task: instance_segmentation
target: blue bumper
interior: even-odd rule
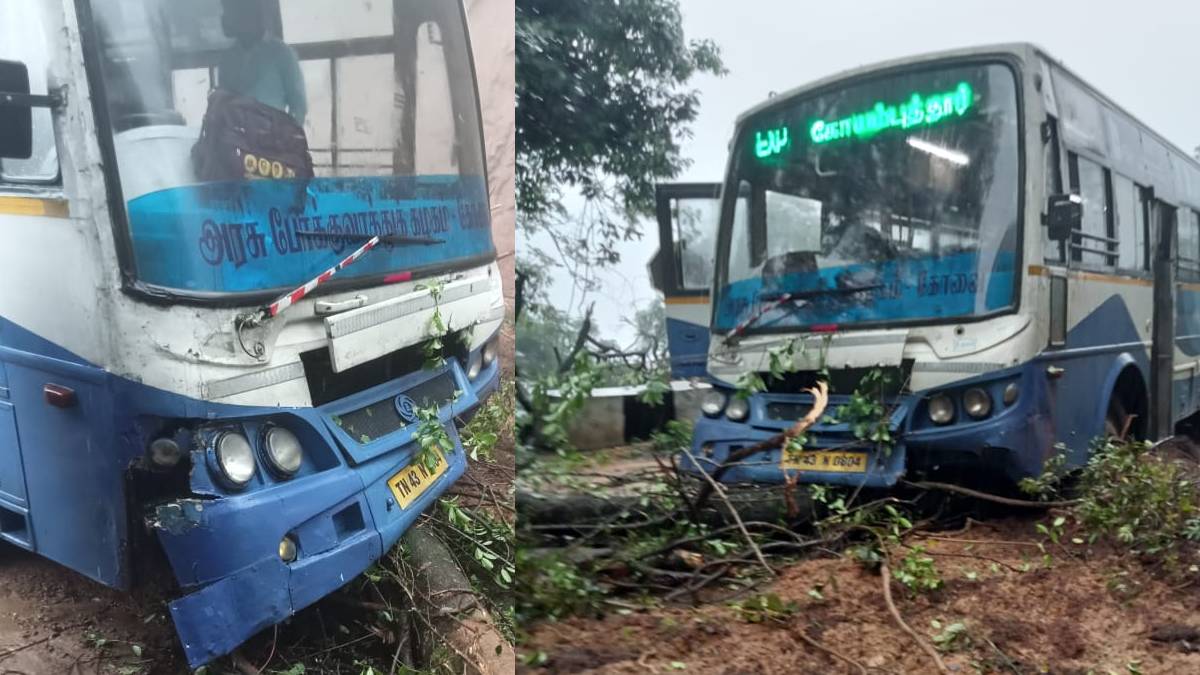
[[[1045,459],[1052,453],[1054,432],[1049,385],[1042,371],[1032,363],[955,383],[952,387],[902,396],[891,402],[889,429],[894,440],[887,448],[857,439],[846,424],[832,424],[825,418],[808,432],[806,450],[844,451],[866,453],[867,460],[864,472],[849,473],[781,468],[781,449],[762,451],[731,466],[720,478],[726,483],[782,484],[790,473],[800,472],[800,482],[885,488],[895,485],[907,472],[958,468],[1001,471],[1011,481],[1039,473]],[[686,456],[678,458],[685,471],[713,473],[737,449],[754,445],[783,431],[806,413],[813,401],[808,394],[759,394],[750,397],[750,415],[744,423],[733,422],[722,416],[715,418],[703,417],[696,422],[691,453],[695,461]],[[990,414],[981,420],[972,420],[961,411],[960,392],[975,386],[988,390],[994,405]],[[954,422],[939,427],[928,420],[927,403],[935,393],[946,393],[957,403]],[[1020,388],[1016,402],[1004,404],[1004,389],[1014,382]],[[833,411],[849,397],[831,395],[828,410]],[[782,419],[771,410],[794,409],[797,413]]]
[[[273,481],[266,475],[239,494],[230,494],[212,479],[204,448],[193,450],[192,490],[200,498],[179,500],[157,507],[156,531],[180,584],[190,593],[169,605],[189,664],[195,668],[231,651],[250,636],[281,621],[354,579],[391,549],[422,512],[435,501],[465,472],[467,460],[454,423],[468,418],[499,384],[498,362],[487,367],[472,383],[456,362],[451,361],[443,371],[415,373],[321,408],[286,410],[293,428],[302,424],[308,433],[300,435],[306,450],[323,443],[325,452],[290,481]],[[375,438],[351,429],[341,416],[375,402],[399,401],[436,377],[452,377],[457,394],[452,402],[439,408],[439,417],[455,448],[446,458],[446,469],[406,506],[399,504],[387,481],[410,464],[418,449],[413,422]],[[280,558],[279,546],[285,536],[295,541],[298,556],[290,564]],[[244,414],[238,417],[250,438],[255,433],[255,421]],[[263,411],[265,415],[279,417],[280,410]]]

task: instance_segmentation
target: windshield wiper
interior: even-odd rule
[[[883,284],[869,284],[865,285],[815,289],[804,291],[786,292],[777,294],[763,295],[759,297],[768,301],[756,313],[740,323],[725,335],[725,343],[728,344],[741,336],[747,330],[755,325],[768,313],[788,303],[814,299],[814,298],[847,295],[875,290],[883,288]],[[793,312],[805,305],[792,305]]]
[[[399,235],[378,235],[379,243],[394,245],[435,245],[445,243],[446,240],[428,237],[411,237]],[[294,233],[298,236],[327,239],[338,239],[352,241],[370,241],[376,235],[349,233],[337,233],[331,232],[298,230]]]

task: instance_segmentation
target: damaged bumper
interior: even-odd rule
[[[724,483],[782,484],[789,475],[799,469],[801,482],[876,487],[893,486],[904,473],[906,465],[906,447],[901,441],[886,448],[858,441],[846,424],[832,424],[822,421],[809,430],[803,458],[813,462],[803,469],[791,462],[801,458],[787,458],[779,448],[759,452],[730,466],[720,478]],[[723,464],[732,453],[766,440],[782,432],[807,413],[812,403],[811,395],[771,395],[751,396],[751,415],[745,424],[722,418],[701,418],[695,425],[691,457],[680,457],[679,465],[686,471],[712,473]],[[898,437],[909,407],[902,403],[890,416],[890,427],[893,437]],[[844,397],[831,397],[830,409],[843,402]]]
[[[906,473],[958,468],[980,471],[999,471],[1011,481],[1040,473],[1043,461],[1052,450],[1054,434],[1047,381],[1031,363],[963,381],[951,387],[905,395],[892,402],[887,424],[893,441],[885,446],[859,440],[847,424],[830,423],[828,416],[808,431],[803,457],[785,458],[779,448],[758,453],[733,465],[721,476],[724,483],[782,484],[791,473],[798,471],[800,482],[885,488],[895,485]],[[695,425],[691,455],[678,458],[685,471],[713,473],[734,452],[777,435],[808,413],[813,401],[808,394],[756,394],[750,397],[750,413],[745,422],[735,422],[723,417],[702,417]],[[985,390],[993,404],[983,418],[970,418],[959,403],[967,389]],[[932,423],[927,405],[936,393],[956,401],[955,415],[948,423]],[[828,410],[832,412],[849,399],[845,396],[831,396]]]
[[[188,663],[195,668],[233,650],[250,636],[283,620],[354,579],[395,545],[406,529],[466,471],[466,458],[455,423],[469,417],[498,383],[498,363],[493,363],[471,381],[453,359],[442,370],[416,373],[318,408],[245,410],[237,420],[212,419],[214,428],[233,426],[252,440],[261,436],[262,429],[273,424],[287,425],[301,440],[305,451],[304,467],[291,479],[280,480],[260,467],[254,481],[238,492],[225,489],[212,467],[212,451],[201,433],[193,443],[191,487],[195,497],[158,505],[151,523],[186,595],[169,605]],[[433,474],[417,468],[413,460],[419,450],[414,405],[448,394],[439,404],[439,419],[455,448]]]

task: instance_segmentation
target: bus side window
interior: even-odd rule
[[[1072,189],[1084,199],[1082,228],[1073,235],[1070,243],[1071,261],[1094,267],[1115,267],[1118,258],[1113,254],[1114,235],[1112,225],[1112,213],[1106,170],[1098,164],[1069,152],[1069,175]]]
[[[4,15],[0,22],[0,60],[16,61],[24,64],[28,68],[31,94],[48,94],[47,70],[48,66],[47,40],[42,29],[41,5],[37,3],[19,2],[4,4]],[[41,184],[56,184],[60,177],[59,164],[51,113],[48,108],[34,108],[32,112],[33,130],[32,156],[27,159],[0,159],[0,183]]]
[[[1113,200],[1119,244],[1119,254],[1118,267],[1123,270],[1142,271],[1146,269],[1146,234],[1140,195],[1141,189],[1129,179],[1119,174],[1112,174],[1112,184]]]
[[[1177,267],[1180,280],[1187,281],[1200,281],[1200,214],[1192,210],[1183,210],[1178,219],[1178,236]]]

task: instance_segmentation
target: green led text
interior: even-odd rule
[[[757,131],[755,135],[755,153],[758,158],[767,158],[782,153],[789,143],[788,127],[781,127],[777,129],[772,129],[765,131]]]
[[[960,82],[953,91],[924,95],[913,93],[906,101],[893,105],[877,102],[871,109],[836,120],[819,120],[812,122],[809,128],[811,139],[816,145],[854,138],[868,138],[883,131],[896,128],[907,129],[932,126],[954,117],[963,117],[974,104],[974,91],[968,82]]]

